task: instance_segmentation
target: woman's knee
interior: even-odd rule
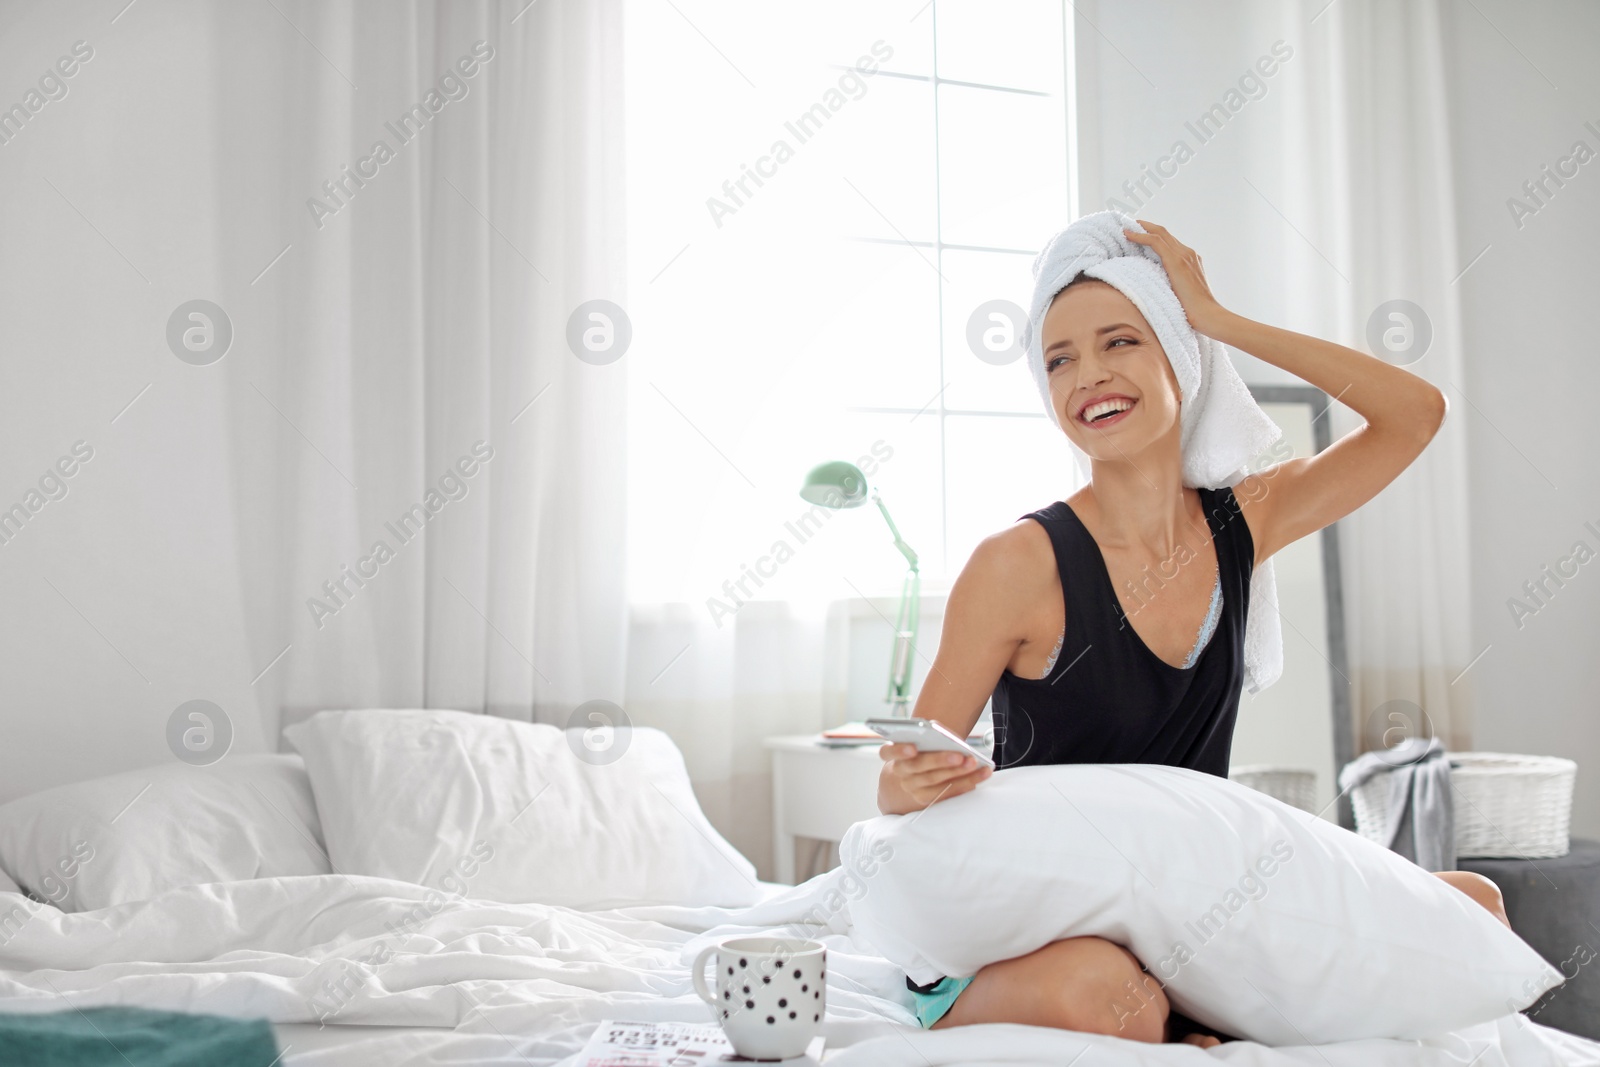
[[[1054,1007],[1061,1028],[1157,1043],[1163,1041],[1170,1007],[1160,985],[1142,969],[1136,957],[1124,947],[1097,937],[1084,937],[1055,942],[1038,951],[1047,954],[1046,963],[1055,980],[1052,984]]]
[[[1475,872],[1459,871],[1434,872],[1437,877],[1464,893],[1509,926],[1509,922],[1504,906],[1503,896],[1497,884],[1487,877]]]
[[[1130,1040],[1160,1043],[1166,1034],[1166,1017],[1171,1010],[1161,985],[1139,965],[1139,959],[1116,942],[1096,937],[1085,937],[1089,943],[1067,978],[1067,1004],[1080,1024],[1077,1028],[1089,1033],[1105,1033]]]

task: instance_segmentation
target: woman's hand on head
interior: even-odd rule
[[[921,752],[911,743],[893,743],[880,746],[879,755],[888,765],[887,770],[896,780],[903,792],[917,803],[918,809],[925,808],[938,801],[969,792],[992,775],[993,769],[960,752]]]
[[[1228,314],[1211,292],[1203,273],[1201,257],[1194,251],[1176,240],[1165,227],[1139,218],[1138,223],[1146,229],[1146,234],[1124,228],[1123,233],[1131,241],[1154,250],[1159,257],[1172,288],[1194,330],[1207,336],[1213,336],[1222,318]]]

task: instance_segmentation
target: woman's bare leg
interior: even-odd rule
[[[1126,949],[1098,937],[1076,937],[1053,942],[1027,955],[984,966],[932,1028],[998,1022],[1027,1024],[1121,1037],[1158,1044],[1167,1039],[1168,1001],[1158,982],[1143,971],[1136,957]]]
[[[1490,879],[1474,872],[1464,871],[1448,871],[1446,872],[1433,872],[1437,877],[1464,893],[1481,905],[1509,928],[1511,924],[1504,907],[1503,897],[1497,885]]]
[[[1167,1041],[1170,1005],[1159,983],[1142,969],[1136,957],[1125,948],[1097,936],[1058,940],[1026,955],[984,966],[932,1028],[999,1022],[1038,1025],[1154,1043]],[[1436,876],[1485,908],[1509,928],[1502,895],[1493,881],[1472,871],[1434,872]],[[1207,1048],[1218,1043],[1216,1038],[1192,1035],[1184,1040]]]

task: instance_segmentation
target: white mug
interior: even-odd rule
[[[695,991],[711,1006],[725,1036],[738,1054],[749,1059],[776,1060],[802,1056],[819,1031],[826,1014],[826,948],[812,940],[765,937],[742,937],[724,940],[699,952],[692,969]],[[714,993],[707,985],[704,973],[706,961],[714,955],[716,966]]]

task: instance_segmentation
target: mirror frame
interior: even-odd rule
[[[1342,576],[1338,544],[1338,521],[1320,529],[1326,611],[1327,654],[1330,665],[1330,710],[1336,776],[1354,757],[1355,741],[1351,710]],[[1318,454],[1331,445],[1331,429],[1325,417],[1332,401],[1323,390],[1309,385],[1268,384],[1248,384],[1248,389],[1258,403],[1303,404],[1310,410],[1314,446]],[[1347,794],[1338,790],[1335,782],[1338,824],[1347,829],[1355,830],[1352,806]]]

